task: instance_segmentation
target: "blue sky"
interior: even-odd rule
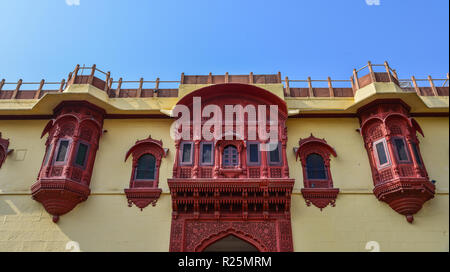
[[[398,71],[401,79],[413,75],[422,78],[429,74],[435,77],[445,77],[449,66],[449,0],[380,0],[380,5],[367,5],[365,0],[279,0],[275,1],[227,0],[178,1],[168,0],[80,0],[80,5],[67,5],[66,0],[0,0],[0,77],[12,82],[22,78],[26,81],[36,81],[42,78],[52,81],[64,79],[77,63],[89,65],[95,63],[100,69],[111,72],[115,79],[137,80],[143,76],[147,81],[159,77],[163,80],[179,80],[181,71],[187,74],[223,74],[227,71],[232,74],[263,73],[275,73],[279,71],[293,79],[305,79],[308,75],[315,79],[323,79],[330,75],[333,79],[349,79],[353,68],[359,68],[370,60],[374,63],[382,63],[385,59]]]

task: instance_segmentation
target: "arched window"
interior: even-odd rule
[[[233,167],[238,165],[239,161],[238,152],[236,147],[232,145],[229,145],[225,147],[223,153],[223,166],[226,167]]]
[[[146,154],[141,156],[138,160],[136,170],[136,175],[135,179],[138,180],[154,180],[155,178],[156,162],[156,158],[152,155],[150,154]]]
[[[311,136],[304,139],[300,139],[298,148],[296,151],[296,157],[300,159],[302,163],[304,188],[301,189],[302,195],[309,207],[312,204],[321,209],[321,210],[328,205],[335,206],[336,199],[339,192],[339,188],[334,188],[330,168],[330,155],[337,157],[336,151],[329,145],[327,143],[325,139],[321,139],[314,137],[311,133]]]
[[[130,187],[124,190],[126,196],[130,207],[134,204],[141,209],[141,210],[149,205],[155,206],[158,199],[162,191],[158,186],[159,180],[159,168],[163,157],[166,157],[168,150],[162,147],[163,145],[162,141],[154,140],[150,136],[146,139],[142,140],[138,140],[134,146],[130,148],[125,157],[125,162],[129,156],[132,155],[133,161],[130,183]]]
[[[308,154],[306,161],[307,175],[308,179],[323,180],[327,178],[324,160],[323,159],[320,155],[314,153],[309,155]]]

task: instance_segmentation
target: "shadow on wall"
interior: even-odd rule
[[[170,196],[162,196],[155,207],[146,208],[142,212],[135,207],[128,207],[125,195],[91,195],[87,201],[79,205],[70,213],[62,216],[58,224],[54,224],[51,217],[40,204],[31,199],[31,195],[0,196],[0,251],[77,251],[77,243],[81,251],[168,251],[169,245],[171,216],[170,209]]]

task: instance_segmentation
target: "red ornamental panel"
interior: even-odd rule
[[[290,212],[291,196],[294,180],[289,178],[289,171],[286,154],[287,132],[285,125],[287,114],[286,102],[268,91],[252,85],[238,84],[218,84],[197,90],[180,100],[179,105],[184,105],[192,111],[202,110],[207,106],[220,109],[222,115],[211,118],[222,118],[222,135],[214,134],[213,139],[204,139],[203,135],[195,139],[176,140],[176,149],[173,178],[168,180],[172,201],[172,224],[170,244],[170,251],[186,251],[193,252],[202,251],[210,245],[229,235],[235,236],[251,244],[260,251],[293,251]],[[278,123],[275,133],[278,137],[270,151],[262,148],[268,142],[260,137],[253,137],[256,129],[248,124],[264,124],[269,119],[269,110],[264,114],[237,112],[235,120],[240,120],[244,127],[239,129],[235,125],[231,131],[226,131],[225,118],[233,118],[233,114],[227,113],[226,107],[242,106],[242,108],[275,105],[279,108],[276,116]],[[196,122],[201,124],[201,132],[211,119],[204,117]],[[193,105],[193,97],[201,97],[201,107],[197,108]],[[217,132],[218,127],[206,127],[206,131]],[[195,122],[191,116],[191,124]]]
[[[172,221],[170,252],[201,252],[210,245],[229,235],[233,235],[251,244],[261,252],[293,252],[292,241],[292,233],[290,220],[280,219],[276,220],[252,221],[247,222],[239,220],[235,221],[231,220],[194,220],[186,218],[181,218]]]
[[[13,150],[8,149],[9,143],[9,139],[4,139],[3,140],[2,135],[0,132],[0,168],[1,168],[3,164],[6,159],[7,155],[13,151]]]
[[[162,158],[166,157],[168,150],[163,148],[162,140],[160,141],[152,139],[150,135],[147,139],[137,141],[135,145],[126,153],[125,162],[131,154],[133,158],[132,170],[130,182],[130,188],[124,190],[130,207],[134,204],[141,210],[151,204],[154,206],[159,198],[162,191],[158,186],[159,182],[159,169]]]
[[[371,167],[374,184],[374,194],[378,199],[387,203],[393,209],[399,213],[406,216],[408,222],[412,223],[414,214],[418,212],[426,201],[434,197],[435,191],[435,185],[430,182],[420,150],[417,132],[424,135],[422,130],[418,124],[409,114],[410,107],[400,100],[377,100],[358,110],[361,126],[360,131],[363,136]]]
[[[300,139],[298,148],[296,154],[296,159],[300,158],[302,166],[303,172],[304,188],[300,189],[308,207],[312,204],[321,210],[330,204],[334,208],[339,189],[337,188],[333,188],[333,184],[330,166],[330,155],[337,156],[336,151],[323,139],[316,138],[311,133],[311,136],[304,139]]]
[[[33,199],[43,204],[48,213],[53,214],[53,221],[57,222],[60,216],[69,212],[79,203],[87,199],[90,193],[89,187],[96,154],[102,130],[104,114],[104,110],[84,101],[65,101],[58,105],[54,110],[54,119],[51,120],[44,129],[42,136],[48,133],[48,137],[46,143],[46,150],[41,168],[38,177],[37,182],[32,185],[31,189]]]

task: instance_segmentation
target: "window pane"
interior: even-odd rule
[[[231,145],[226,147],[225,148],[223,154],[223,165],[226,166],[236,166],[238,165],[237,148]]]
[[[376,148],[378,156],[379,161],[379,165],[382,165],[388,162],[383,142],[380,142],[376,144]]]
[[[139,180],[151,180],[155,179],[155,174],[156,160],[154,156],[150,154],[146,154],[146,155],[141,156],[138,161],[136,171],[136,179]]]
[[[259,155],[258,144],[250,144],[249,147],[249,162],[254,163],[258,163],[259,161]]]
[[[203,144],[202,149],[202,163],[211,163],[212,161],[212,144]]]
[[[192,147],[191,143],[186,143],[183,145],[182,162],[190,162],[191,160],[191,145]]]
[[[52,144],[51,144],[47,147],[45,156],[44,160],[44,164],[45,166],[48,162],[50,155],[50,153],[52,149]]]
[[[416,160],[419,165],[422,165],[422,163],[419,153],[418,148],[416,144],[417,143],[412,143],[412,147],[414,152],[414,155]]]
[[[406,148],[403,139],[396,138],[395,140],[394,138],[394,142],[398,156],[399,160],[402,161],[408,161],[408,157],[406,151],[407,153]]]
[[[80,166],[84,166],[85,164],[86,157],[88,149],[88,145],[81,143],[80,142],[78,149],[76,157],[75,163]]]
[[[69,141],[65,140],[61,140],[60,143],[56,159],[57,162],[65,161],[65,159],[69,143]]]
[[[306,166],[307,170],[307,175],[308,179],[326,179],[326,172],[323,158],[320,155],[316,154],[310,154],[307,158]]]
[[[270,152],[270,162],[280,162],[279,146],[277,144],[276,149],[275,149],[271,151]]]

